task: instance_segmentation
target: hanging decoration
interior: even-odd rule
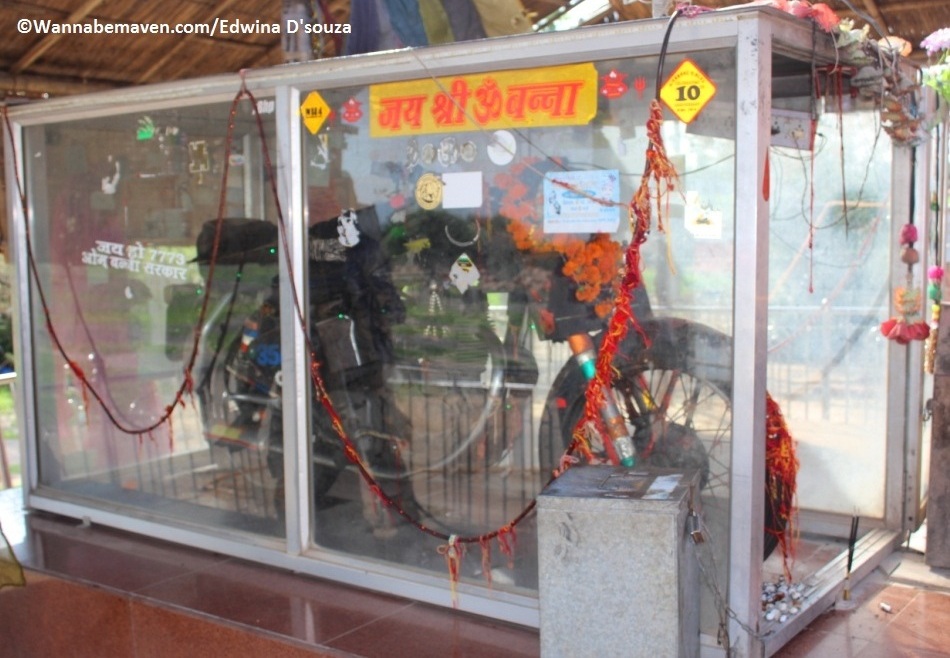
[[[896,145],[913,146],[920,143],[926,139],[929,126],[917,103],[916,95],[920,88],[916,82],[905,77],[897,66],[892,66],[884,75],[884,90],[881,100],[881,125]]]
[[[893,299],[896,316],[884,321],[879,328],[885,337],[905,346],[915,340],[926,340],[930,334],[930,325],[925,321],[915,319],[921,312],[922,304],[920,291],[915,288],[913,280],[913,266],[919,262],[920,256],[914,245],[918,239],[918,232],[915,224],[909,223],[903,226],[900,233],[901,260],[907,267],[905,285],[896,288]]]
[[[882,126],[896,145],[913,146],[927,140],[927,134],[946,114],[950,99],[950,27],[937,30],[922,41],[921,45],[934,63],[923,69],[922,83],[933,88],[945,101],[936,115],[929,117],[918,97],[920,86],[915,74],[908,74],[899,63],[899,58],[910,54],[911,46],[908,41],[896,35],[882,34],[878,41],[869,39],[870,25],[857,29],[852,19],[841,19],[826,3],[811,3],[806,0],[754,0],[751,4],[766,5],[800,18],[813,21],[817,28],[834,36],[836,47],[846,60],[859,68],[849,74],[851,91],[880,104]]]
[[[592,426],[606,436],[604,423],[598,412],[611,388],[614,358],[630,327],[646,338],[633,312],[632,294],[642,283],[640,250],[653,226],[652,213],[656,212],[656,229],[665,233],[663,200],[676,188],[677,174],[666,153],[661,134],[663,116],[658,98],[652,99],[647,124],[646,168],[628,209],[632,238],[626,250],[604,233],[587,240],[563,234],[548,242],[540,240],[537,210],[542,205],[517,176],[535,165],[529,159],[512,168],[512,175],[498,183],[507,191],[500,210],[511,219],[509,231],[521,250],[562,255],[564,273],[578,285],[578,300],[591,303],[602,317],[613,308],[597,359],[596,373],[590,382],[584,418],[579,426]],[[497,539],[503,554],[512,559],[516,526],[534,511],[535,499],[502,527],[474,536],[461,536],[430,528],[408,511],[378,483],[347,430],[329,394],[310,334],[300,292],[295,286],[285,217],[281,206],[263,122],[254,96],[243,81],[231,105],[221,169],[223,181],[228,177],[235,115],[240,101],[249,99],[261,141],[261,151],[275,208],[285,266],[291,271],[284,284],[289,286],[294,315],[310,355],[310,375],[315,396],[341,442],[344,453],[382,506],[421,532],[445,542],[439,549],[446,560],[454,602],[466,544],[480,544],[483,564],[490,564],[491,540]],[[53,344],[82,385],[84,398],[90,394],[100,405],[111,423],[122,432],[140,437],[169,422],[173,412],[194,389],[192,373],[199,345],[198,332],[183,374],[183,382],[162,417],[147,427],[129,427],[109,411],[104,399],[88,379],[79,364],[70,358],[54,329],[32,249],[28,224],[25,229],[29,270],[33,277]],[[769,467],[775,470],[769,479],[786,494],[794,493],[794,473],[797,466],[790,437],[775,403],[769,401],[767,436],[779,442]],[[221,238],[226,202],[226,185],[222,185],[204,296],[196,326],[204,325]],[[327,105],[313,92],[300,108],[306,126],[313,134],[327,117]],[[212,169],[207,144],[195,141],[188,145],[191,158],[189,170],[200,177]],[[431,173],[427,184],[416,188],[416,195],[434,207],[441,201],[441,180]],[[573,463],[572,453],[578,452],[590,458],[591,451],[583,430],[578,429],[558,471]],[[348,212],[344,212],[338,224],[341,241],[354,244],[360,235]],[[28,215],[26,196],[18,177],[17,184],[24,217]],[[460,256],[459,273],[470,276],[477,275]],[[791,501],[778,512],[790,520]],[[11,143],[15,143],[8,117],[3,113]],[[671,18],[668,29],[673,26],[678,10]],[[503,152],[514,154],[513,144]]]
[[[929,284],[927,292],[931,307],[930,332],[926,343],[924,366],[925,372],[934,375],[939,321],[940,317],[942,296],[942,285],[944,274],[944,268],[938,265],[929,268],[928,273]]]
[[[448,539],[447,543],[438,547],[438,552],[445,557],[447,571],[449,575],[451,599],[453,603],[453,607],[457,607],[457,584],[460,578],[462,559],[466,550],[464,544],[460,544],[458,536],[453,534]],[[486,547],[486,543],[481,542],[483,549],[483,563],[490,565],[490,549]],[[490,568],[485,572],[490,574],[491,570]]]
[[[931,330],[924,356],[924,371],[929,374],[935,374],[935,368],[944,275],[943,258],[943,245],[944,233],[941,220],[941,204],[938,191],[945,176],[946,160],[939,156],[935,161],[933,190],[930,203],[932,240],[931,249],[932,265],[928,270],[928,281],[927,296],[931,303]],[[936,144],[945,145],[945,133],[941,135],[941,127],[938,126],[935,138]],[[946,32],[947,44],[950,48],[950,28]],[[946,108],[950,99],[943,104]],[[946,90],[950,94],[950,84]]]
[[[629,218],[632,238],[625,252],[623,273],[617,286],[607,328],[603,333],[602,342],[597,355],[595,373],[588,384],[584,414],[574,433],[572,446],[578,446],[584,454],[591,454],[586,428],[592,427],[603,437],[612,436],[601,412],[609,407],[607,396],[611,395],[614,372],[613,360],[631,327],[649,344],[648,339],[633,312],[633,292],[643,284],[641,269],[641,249],[652,227],[651,217],[655,199],[658,231],[665,232],[663,220],[664,199],[676,188],[677,174],[666,152],[661,133],[663,118],[659,98],[651,100],[647,129],[648,144],[646,152],[646,165],[639,185],[629,205]],[[610,441],[605,439],[606,451],[616,460],[621,450],[615,450]],[[652,446],[647,446],[646,455],[652,450]]]
[[[794,551],[790,539],[796,535],[794,527],[797,486],[797,473],[799,465],[794,442],[779,406],[767,392],[766,397],[766,487],[770,494],[766,496],[766,502],[774,507],[767,512],[780,522],[770,527],[784,529],[780,531],[771,530],[767,523],[767,531],[776,535],[783,557],[783,567],[786,579],[790,581],[792,577],[790,565],[794,557]]]

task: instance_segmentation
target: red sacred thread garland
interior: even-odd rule
[[[799,464],[793,439],[788,429],[783,415],[779,406],[767,392],[766,397],[767,412],[766,427],[766,504],[772,506],[772,518],[778,520],[777,529],[765,529],[777,537],[783,556],[783,568],[787,579],[791,581],[792,577],[790,563],[794,556],[794,547],[791,540],[796,536],[794,517],[797,487],[796,483]]]
[[[438,549],[445,556],[452,586],[453,604],[457,603],[455,592],[465,545],[479,543],[482,548],[484,563],[490,563],[490,541],[498,537],[502,553],[512,558],[515,534],[514,527],[533,511],[537,501],[532,500],[517,516],[496,530],[476,536],[451,535],[428,527],[406,511],[381,488],[361,458],[330,398],[319,370],[320,366],[306,327],[306,319],[294,280],[285,220],[279,198],[264,127],[255,98],[244,83],[242,73],[242,85],[231,104],[225,148],[223,179],[227,178],[230,160],[227,156],[232,147],[234,120],[241,99],[248,98],[257,124],[265,164],[275,205],[283,251],[288,269],[294,309],[310,355],[310,372],[315,393],[331,420],[332,426],[343,444],[346,457],[357,469],[363,479],[385,507],[393,511],[421,532],[447,542]],[[40,277],[33,249],[29,222],[24,222],[28,264],[38,295],[48,331],[54,346],[81,384],[84,402],[91,393],[112,425],[124,433],[135,436],[150,436],[153,431],[170,421],[172,413],[179,405],[184,406],[184,396],[193,394],[193,369],[197,358],[199,334],[196,330],[191,354],[183,373],[183,382],[160,418],[147,427],[137,428],[124,425],[109,408],[104,395],[99,392],[76,361],[70,357],[52,323],[50,309]],[[222,185],[204,296],[196,327],[204,325],[222,233],[226,187]],[[19,198],[24,218],[28,217],[28,203],[20,180],[18,166],[14,165]],[[11,143],[15,142],[6,106],[2,111],[6,129]]]
[[[630,216],[633,238],[625,253],[624,270],[615,300],[613,311],[598,353],[595,376],[588,385],[584,415],[575,430],[571,445],[559,465],[556,476],[578,461],[571,454],[577,450],[590,461],[595,461],[585,429],[592,424],[602,437],[609,436],[600,412],[606,395],[610,394],[614,375],[613,359],[632,326],[648,346],[649,340],[633,313],[631,301],[633,291],[643,284],[640,268],[640,249],[647,239],[651,226],[652,203],[651,186],[656,192],[657,230],[666,230],[661,220],[663,199],[675,188],[677,174],[666,153],[661,134],[662,110],[655,99],[651,104],[647,126],[648,144],[645,170],[630,205]],[[791,540],[793,536],[794,506],[798,465],[794,443],[778,404],[766,392],[766,472],[767,504],[776,506],[771,510],[780,530],[768,530],[777,535],[782,550],[786,575],[790,579],[789,561],[793,555]],[[654,436],[648,446],[639,454],[641,458],[648,457],[653,448]],[[609,448],[609,440],[605,440],[605,447]]]
[[[361,457],[330,397],[326,385],[320,372],[320,365],[308,331],[306,319],[296,285],[285,221],[277,190],[277,181],[270,158],[263,123],[253,95],[242,87],[242,93],[248,96],[258,127],[266,169],[274,200],[279,229],[292,297],[298,323],[305,341],[310,361],[310,374],[315,394],[330,419],[332,427],[342,443],[346,457],[356,468],[363,480],[385,508],[392,511],[418,530],[423,533],[446,542],[438,547],[438,552],[445,557],[450,583],[453,606],[457,606],[457,585],[461,573],[460,568],[466,545],[477,543],[482,548],[482,564],[490,564],[491,540],[498,539],[502,553],[511,557],[516,525],[522,521],[534,510],[537,502],[535,498],[518,514],[505,524],[493,531],[479,535],[463,536],[445,533],[427,526],[411,514],[382,489]],[[485,577],[490,582],[490,570],[486,570]]]
[[[512,560],[516,535],[514,528],[534,510],[537,500],[530,501],[524,509],[507,523],[491,532],[470,536],[451,535],[428,527],[405,510],[379,486],[369,468],[363,461],[328,394],[307,328],[306,319],[295,283],[285,221],[278,194],[263,123],[255,98],[244,83],[242,73],[242,85],[231,104],[226,141],[226,155],[232,147],[234,120],[240,101],[247,97],[254,114],[262,144],[262,151],[275,205],[284,257],[288,270],[294,308],[309,352],[311,380],[316,394],[343,445],[347,457],[382,504],[421,532],[446,542],[437,549],[445,556],[451,584],[453,604],[457,604],[456,589],[466,545],[478,543],[481,547],[483,564],[490,565],[491,540],[496,539],[503,554]],[[632,291],[643,282],[640,272],[640,247],[645,242],[650,229],[651,180],[658,189],[658,217],[660,198],[673,189],[675,171],[667,158],[660,133],[663,112],[655,99],[651,104],[648,132],[650,143],[647,150],[647,166],[640,185],[629,207],[634,237],[625,254],[623,275],[614,300],[614,309],[598,355],[596,376],[589,386],[585,416],[606,437],[606,432],[596,410],[610,388],[613,357],[631,325],[646,341],[646,337],[631,310]],[[25,223],[28,262],[52,342],[83,386],[83,395],[91,393],[113,425],[124,433],[138,436],[147,435],[170,420],[176,407],[184,404],[184,395],[193,393],[192,373],[197,357],[199,336],[197,330],[191,353],[183,373],[183,381],[163,415],[148,427],[136,428],[124,426],[108,408],[102,395],[92,384],[76,361],[70,358],[52,324],[48,303],[41,283],[33,250],[29,224]],[[203,326],[222,233],[226,189],[222,186],[205,292],[196,326]],[[579,452],[590,460],[592,456],[587,438],[578,430],[549,481],[553,480],[578,459],[572,453]],[[20,181],[18,168],[14,166],[23,217],[28,216],[26,196]],[[11,143],[15,143],[6,107],[2,114]],[[229,167],[229,158],[225,157],[222,176],[226,179]],[[485,569],[486,578],[490,580],[490,569]]]
[[[656,191],[657,227],[661,232],[665,230],[662,220],[662,202],[675,187],[677,174],[667,155],[660,130],[662,125],[662,110],[658,100],[652,99],[646,127],[649,141],[646,152],[646,164],[640,184],[631,201],[629,211],[632,238],[626,250],[621,280],[614,300],[613,309],[598,352],[595,375],[588,385],[584,415],[575,430],[572,445],[578,445],[586,456],[590,456],[590,446],[583,430],[590,422],[601,436],[610,436],[599,412],[611,390],[614,377],[613,359],[631,327],[637,332],[648,348],[650,341],[633,313],[632,300],[633,291],[643,285],[641,270],[641,247],[646,241],[651,228],[652,201],[651,184]]]
[[[184,406],[184,395],[193,395],[193,382],[192,371],[197,358],[199,335],[196,331],[191,355],[183,372],[183,379],[171,402],[156,421],[144,427],[133,427],[121,421],[107,403],[106,398],[111,398],[108,392],[103,393],[91,382],[78,362],[70,356],[52,322],[50,308],[40,277],[34,252],[30,223],[25,219],[29,216],[27,198],[20,177],[19,167],[14,156],[13,169],[21,208],[27,255],[27,264],[35,285],[48,332],[52,343],[80,384],[84,403],[87,408],[90,394],[95,399],[111,424],[122,433],[134,436],[152,438],[152,432],[165,424],[169,424],[169,440],[172,441],[171,418],[178,405]],[[208,274],[209,281],[198,318],[198,327],[203,324],[209,302],[210,283],[219,246],[226,189],[222,186],[211,262]],[[11,144],[16,144],[7,106],[3,106],[2,111],[5,129]],[[229,149],[232,141],[233,118],[242,95],[240,92],[232,103],[227,142]],[[228,164],[226,157],[224,175],[227,176]]]

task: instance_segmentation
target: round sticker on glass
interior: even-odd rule
[[[442,203],[443,187],[441,179],[433,173],[426,173],[421,176],[416,185],[415,194],[415,198],[419,206],[425,210],[431,210],[436,208]]]
[[[506,130],[498,130],[493,133],[486,149],[489,159],[495,164],[501,166],[507,165],[514,159],[516,152],[516,140],[514,135],[510,132]]]

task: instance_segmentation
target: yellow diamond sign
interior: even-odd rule
[[[311,91],[301,105],[300,110],[303,120],[305,126],[311,134],[316,134],[330,114],[330,109],[328,105],[319,93],[315,91]]]
[[[660,97],[679,119],[685,123],[691,123],[699,113],[714,96],[716,92],[716,86],[696,64],[687,58],[676,68],[663,85],[660,91]]]

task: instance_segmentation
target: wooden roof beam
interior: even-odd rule
[[[99,81],[84,81],[73,78],[65,77],[37,75],[11,75],[0,71],[0,93],[15,94],[20,92],[32,96],[39,96],[45,94],[52,96],[64,96],[112,89],[120,85]]]
[[[57,42],[64,35],[60,34],[47,34],[14,63],[10,68],[11,73],[19,73],[29,67]],[[70,23],[77,23],[81,21],[85,18],[94,10],[104,2],[104,0],[87,0],[83,4],[69,15],[63,22]]]
[[[887,14],[892,15],[902,13],[915,12],[928,9],[946,9],[946,0],[906,0],[899,3],[894,3],[886,7]]]
[[[883,34],[879,36],[885,37],[891,34],[891,27],[890,27],[877,4],[876,0],[864,0],[863,3],[867,12],[871,18],[873,18],[879,29],[883,30]]]

